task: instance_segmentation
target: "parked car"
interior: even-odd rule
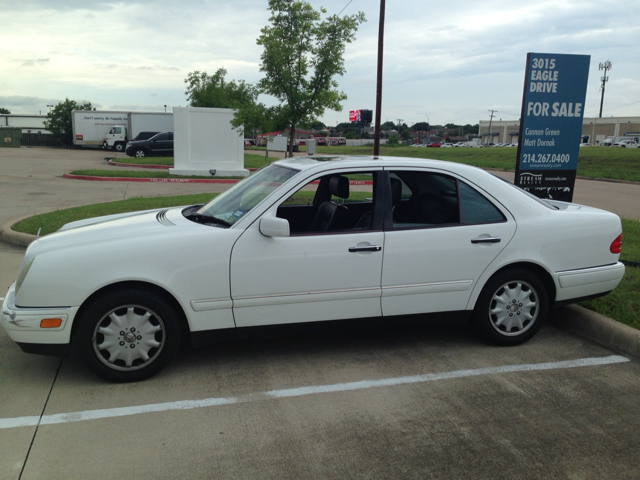
[[[145,140],[131,141],[127,143],[125,152],[128,156],[140,158],[148,157],[152,156],[173,155],[174,146],[173,139],[173,132],[166,132],[157,134]]]
[[[638,143],[632,140],[623,140],[618,143],[613,145],[622,148],[638,148]]]
[[[112,215],[68,223],[55,233],[36,239],[27,249],[16,280],[9,289],[2,305],[2,326],[24,352],[65,356],[73,347],[91,371],[112,381],[136,381],[155,375],[171,361],[185,334],[194,346],[289,324],[334,320],[384,318],[395,324],[404,316],[419,314],[424,318],[469,318],[480,335],[497,345],[517,345],[534,337],[552,306],[606,294],[618,285],[626,268],[619,261],[622,231],[619,216],[599,209],[538,198],[478,168],[456,163],[393,157],[307,157],[276,161],[205,204]],[[365,329],[370,320],[359,323]]]
[[[147,140],[156,135],[160,133],[161,132],[148,132],[144,131],[146,132],[141,132],[136,135],[136,137],[131,141],[138,141]]]
[[[446,148],[450,148],[454,146],[452,143],[443,143],[442,142],[441,147]]]
[[[442,145],[438,142],[432,142],[426,145],[428,147],[439,147]]]

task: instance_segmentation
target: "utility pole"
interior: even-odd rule
[[[603,101],[605,90],[605,84],[608,80],[607,71],[612,69],[612,63],[608,60],[605,62],[601,62],[599,65],[599,70],[604,70],[604,74],[601,78],[602,83],[601,88],[601,100],[600,105],[599,118],[602,118]]]
[[[384,35],[385,5],[385,0],[381,0],[380,5],[378,48],[377,82],[376,101],[376,109],[374,139],[374,156],[379,156],[380,142],[381,114],[382,92],[383,53]]]
[[[489,142],[486,143],[491,143],[490,140],[492,140],[491,130],[492,126],[492,119],[494,115],[494,113],[498,113],[498,111],[492,110],[488,110],[491,112],[490,119],[489,130],[488,132]]]
[[[400,138],[400,134],[401,124],[403,121],[403,119],[397,119],[398,123],[398,138]]]

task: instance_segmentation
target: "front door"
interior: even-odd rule
[[[384,235],[382,228],[381,215],[376,215],[383,203],[374,201],[375,183],[379,172],[363,171],[336,172],[312,179],[294,194],[277,202],[262,215],[277,216],[288,220],[291,230],[290,237],[266,237],[259,231],[259,220],[246,230],[233,248],[231,260],[231,289],[236,327],[380,316],[381,277]]]

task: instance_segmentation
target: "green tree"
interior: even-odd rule
[[[289,156],[291,156],[297,126],[311,123],[315,119],[323,115],[326,109],[342,111],[341,102],[347,98],[344,93],[337,90],[338,84],[334,77],[345,75],[344,54],[347,44],[353,41],[359,25],[366,20],[362,11],[355,15],[342,17],[334,15],[321,19],[321,14],[326,14],[326,9],[316,11],[308,2],[299,0],[269,0],[270,24],[262,29],[256,44],[264,46],[261,60],[260,71],[266,75],[258,84],[261,92],[274,96],[280,101],[281,113],[287,120],[290,132]]]
[[[388,139],[386,146],[398,146],[399,144],[399,139],[397,135],[391,135]]]
[[[191,106],[195,107],[218,108],[228,108],[235,109],[245,104],[251,104],[256,102],[258,93],[256,88],[242,80],[238,81],[233,80],[229,81],[224,81],[228,71],[223,68],[219,68],[212,76],[204,72],[198,71],[190,72],[185,80],[187,84],[186,96],[189,101]]]
[[[0,108],[0,114],[11,114],[11,111],[5,108],[1,107]]]
[[[68,145],[72,145],[73,141],[72,116],[72,110],[92,110],[91,102],[84,100],[80,103],[66,98],[64,102],[58,103],[46,116],[47,118],[44,122],[44,127],[53,133],[64,137]]]
[[[280,119],[281,113],[279,109],[267,107],[258,101],[259,89],[243,80],[235,81],[236,80],[226,81],[227,69],[219,68],[214,74],[210,75],[206,72],[196,71],[190,72],[185,80],[187,86],[186,95],[191,107],[216,108],[227,108],[236,110],[236,115],[232,124],[237,127],[243,126],[244,131],[249,132],[256,130],[264,132],[270,131],[287,125]]]

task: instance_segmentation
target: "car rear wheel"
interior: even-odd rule
[[[147,155],[146,154],[145,150],[141,149],[137,149],[134,153],[134,156],[137,158],[143,158]]]
[[[125,146],[124,145],[122,142],[117,142],[116,144],[115,142],[114,149],[118,152],[120,152],[124,151]]]
[[[475,328],[481,335],[494,344],[503,345],[517,345],[525,342],[534,336],[540,329],[546,317],[548,309],[548,295],[544,285],[537,276],[527,270],[519,269],[513,269],[498,273],[487,282],[477,302],[472,321]]]
[[[149,378],[165,368],[178,349],[180,342],[180,327],[177,315],[171,305],[155,294],[142,290],[126,290],[107,294],[90,305],[79,320],[78,329],[74,340],[85,363],[90,370],[99,376],[110,381],[123,382],[137,381]]]

